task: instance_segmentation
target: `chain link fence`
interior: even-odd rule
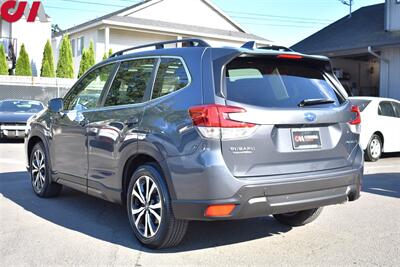
[[[0,76],[0,100],[9,99],[15,99],[38,100],[46,104],[50,99],[64,96],[74,84],[75,80],[71,79],[42,78],[33,77]]]

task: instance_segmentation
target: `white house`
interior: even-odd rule
[[[89,47],[90,40],[94,40],[97,63],[102,60],[103,54],[111,48],[114,52],[130,47],[147,43],[193,37],[198,37],[203,39],[215,46],[238,46],[251,39],[262,45],[270,45],[270,41],[250,33],[231,19],[208,0],[148,0],[87,22],[53,35],[53,47],[56,59],[63,34],[69,34],[73,50],[75,73],[78,72],[83,47]]]
[[[21,45],[24,44],[31,60],[32,72],[33,76],[40,76],[41,62],[42,60],[44,47],[47,40],[51,40],[51,19],[45,14],[42,6],[40,12],[43,12],[44,16],[38,16],[35,22],[27,22],[26,15],[16,22],[12,23],[6,22],[0,15],[0,43],[4,46],[9,64],[11,70],[14,61],[18,58]]]

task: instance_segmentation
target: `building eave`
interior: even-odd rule
[[[111,26],[123,27],[127,29],[130,29],[138,31],[151,31],[155,33],[159,33],[164,34],[166,33],[170,35],[188,35],[195,36],[212,38],[219,39],[234,41],[243,42],[249,41],[249,38],[236,37],[232,36],[215,34],[199,32],[195,31],[185,30],[180,29],[168,28],[153,26],[131,23],[122,22],[118,22],[109,20],[102,21],[104,25]],[[268,40],[262,39],[255,39],[253,40],[262,45],[267,45],[272,43]]]

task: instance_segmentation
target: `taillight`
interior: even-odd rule
[[[304,57],[300,55],[288,54],[281,54],[276,57],[279,59],[301,59]]]
[[[351,109],[351,113],[352,111],[355,115],[355,118],[348,123],[352,125],[357,125],[361,124],[361,115],[360,110],[358,106],[352,106]]]
[[[232,120],[228,117],[230,113],[243,113],[247,111],[243,108],[237,107],[220,105],[216,104],[212,104],[210,105],[205,105],[192,107],[189,109],[189,113],[192,119],[193,123],[198,129],[203,137],[207,138],[218,139],[236,139],[246,137],[254,133],[256,126],[255,124],[243,122]]]

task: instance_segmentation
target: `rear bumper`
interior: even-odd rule
[[[280,182],[266,182],[258,184],[251,184],[242,186],[232,198],[213,200],[208,201],[198,200],[176,200],[172,202],[173,211],[176,218],[190,220],[225,220],[250,218],[304,210],[356,200],[360,197],[361,180],[363,173],[363,166],[361,163],[357,168],[336,170],[332,170],[323,174],[306,174],[301,178],[296,179],[281,177]],[[230,216],[220,217],[206,217],[204,214],[207,207],[216,204],[236,204],[236,208],[233,211]],[[265,179],[256,178],[261,180],[272,181],[271,177],[265,177]]]

